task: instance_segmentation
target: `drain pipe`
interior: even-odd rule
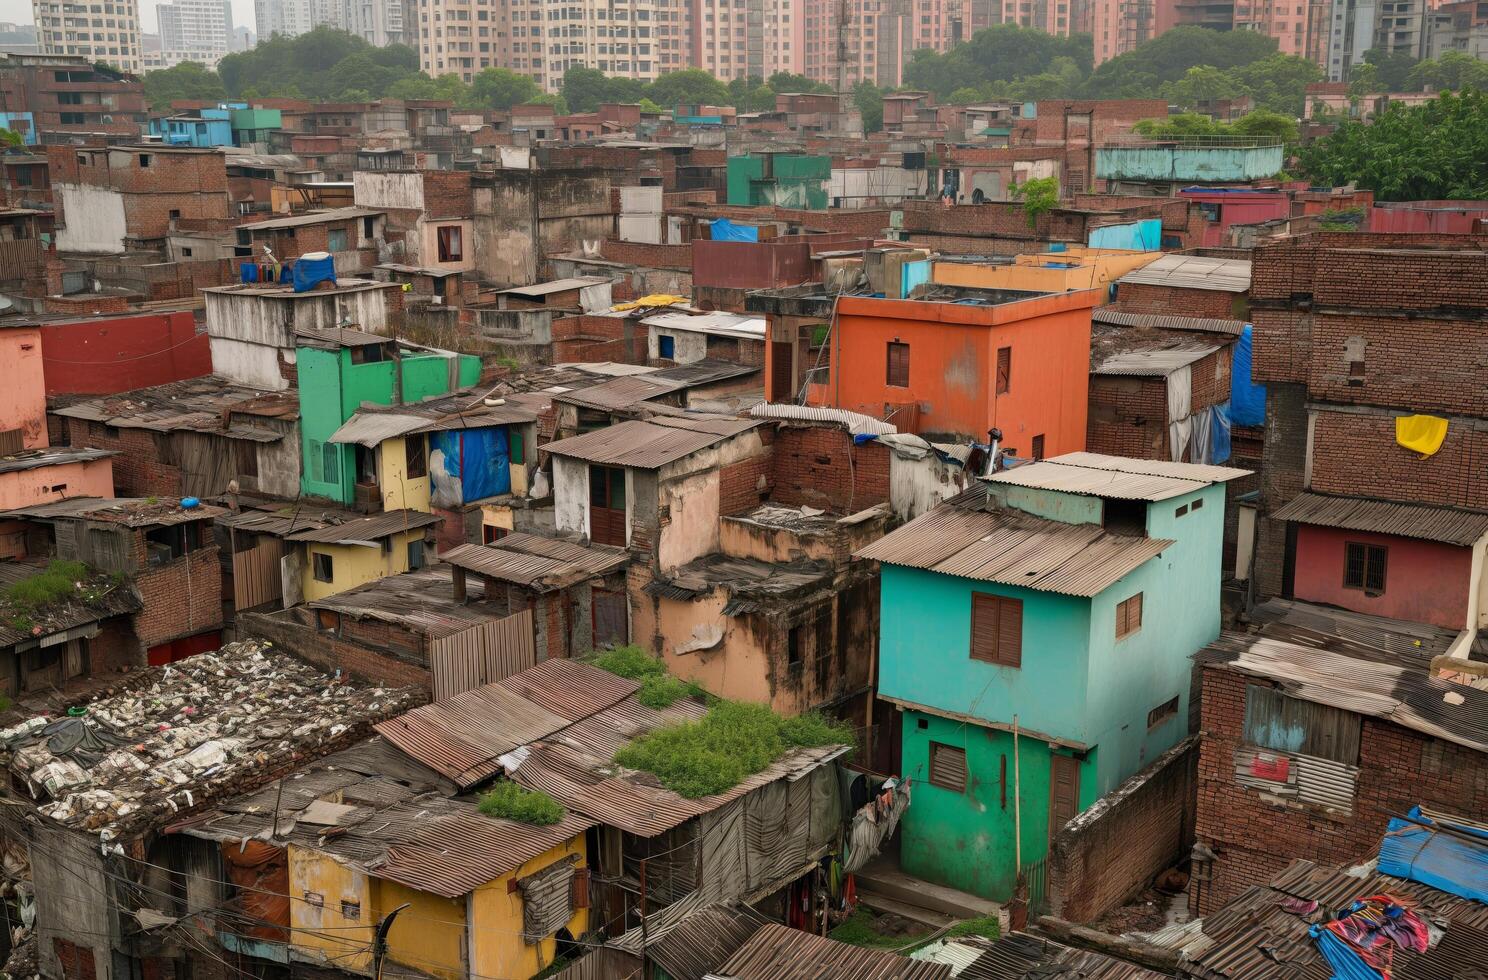
[[[999,446],[1003,436],[999,428],[988,429],[989,450],[983,476],[988,478],[995,473],[997,468],[997,457]]]

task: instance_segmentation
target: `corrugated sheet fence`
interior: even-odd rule
[[[551,976],[550,980],[639,980],[642,974],[640,959],[624,952],[606,947],[599,947]]]
[[[434,685],[434,700],[441,700],[505,678],[533,666],[536,662],[534,623],[532,610],[524,610],[503,619],[490,621],[430,642],[429,659]]]
[[[280,561],[286,550],[285,542],[277,538],[265,536],[255,547],[233,553],[233,578],[235,606],[237,610],[250,610],[265,604],[282,600],[283,591]]]

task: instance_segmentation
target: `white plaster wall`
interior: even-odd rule
[[[707,335],[698,332],[677,330],[662,328],[653,325],[648,327],[648,358],[655,360],[660,357],[659,337],[664,334],[674,338],[674,360],[679,364],[691,363],[704,359],[707,355]]]
[[[662,238],[663,216],[655,213],[623,213],[618,216],[617,222],[618,238],[623,241],[642,243],[659,244]]]
[[[554,504],[555,523],[558,530],[579,533],[587,536],[589,532],[589,507],[588,464],[582,461],[560,456],[553,456]]]
[[[118,191],[87,185],[64,184],[58,183],[53,189],[56,202],[59,206],[66,224],[57,231],[57,248],[64,252],[119,254],[124,252],[124,239],[127,233],[123,197]]]
[[[301,463],[300,442],[297,424],[291,433],[278,442],[258,444],[257,454],[258,472],[258,487],[261,492],[279,497],[288,498],[296,497],[300,492]]]
[[[281,348],[214,336],[209,340],[214,374],[238,383],[267,390],[287,390],[291,385],[281,374],[279,367]],[[284,352],[291,363],[294,359],[294,350],[290,349]]]
[[[206,291],[205,296],[207,334],[214,339],[220,338],[230,339],[274,347],[293,347],[294,339],[283,301],[266,299],[255,294]]]
[[[896,517],[906,521],[929,511],[945,500],[962,492],[967,482],[964,467],[943,463],[933,454],[921,460],[906,459],[890,452],[890,504]]]
[[[421,173],[397,172],[372,172],[358,171],[353,174],[354,204],[359,207],[397,209],[424,210],[424,187]]]
[[[714,470],[664,484],[661,488],[661,503],[668,508],[670,519],[660,532],[659,557],[662,573],[669,572],[703,555],[717,551],[719,547],[719,472]]]

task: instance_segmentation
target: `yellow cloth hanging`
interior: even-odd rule
[[[640,298],[635,301],[612,306],[612,312],[618,312],[641,308],[663,307],[686,304],[690,301],[687,297],[664,294],[652,294]]]
[[[1398,416],[1396,422],[1396,439],[1398,444],[1420,454],[1424,458],[1434,455],[1442,445],[1448,430],[1448,420],[1428,415]]]

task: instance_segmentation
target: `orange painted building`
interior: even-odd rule
[[[843,296],[838,302],[836,327],[828,333],[822,365],[804,386],[808,405],[840,408],[888,420],[902,432],[986,441],[988,429],[1001,429],[1005,446],[1020,456],[1052,456],[1085,448],[1091,309],[1102,301],[1105,291],[1097,289],[1050,294],[944,287],[957,301],[894,300]]]

